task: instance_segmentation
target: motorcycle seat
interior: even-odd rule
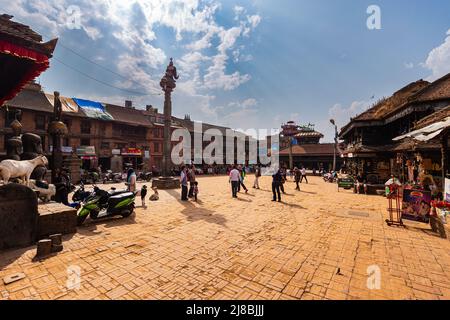
[[[49,184],[47,182],[43,181],[39,181],[41,180],[37,181],[36,182],[36,187],[43,189],[49,189]]]
[[[111,197],[123,194],[129,192],[126,190],[113,190],[109,192],[109,194]]]

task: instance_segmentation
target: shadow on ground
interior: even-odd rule
[[[226,224],[227,220],[222,214],[217,214],[213,211],[205,208],[197,207],[194,202],[188,201],[181,201],[179,193],[174,190],[165,190],[168,194],[174,198],[181,204],[185,207],[181,212],[181,213],[186,216],[188,221],[193,222],[200,221],[202,220],[209,223],[217,224],[226,228],[227,228]],[[204,203],[197,202],[198,206]]]

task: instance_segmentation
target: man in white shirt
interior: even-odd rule
[[[301,184],[304,178],[305,180],[308,185],[307,174],[306,176],[306,171],[305,167],[302,167],[301,172],[301,178],[300,182]]]
[[[183,166],[181,170],[180,177],[180,181],[182,189],[181,196],[181,200],[184,201],[188,201],[188,182],[187,171],[186,166]]]
[[[235,165],[233,165],[233,169],[230,171],[229,180],[231,184],[232,188],[232,192],[233,198],[237,198],[238,189],[240,184],[240,173],[237,169]]]

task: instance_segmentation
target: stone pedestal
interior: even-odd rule
[[[48,204],[40,205],[39,207],[38,230],[37,235],[39,239],[43,239],[55,234],[69,234],[76,233],[77,229],[77,210],[69,207],[62,204],[56,203],[50,203]]]
[[[174,177],[158,177],[160,178],[153,179],[152,182],[152,188],[157,188],[161,190],[178,189],[181,187],[179,179]]]
[[[72,155],[64,160],[63,165],[64,167],[68,168],[70,174],[71,180],[72,183],[77,184],[81,181],[81,171],[80,173],[81,165],[81,160],[76,154],[72,153]]]
[[[0,187],[0,250],[3,249],[19,247],[26,247],[35,243],[37,235],[38,211],[38,202],[36,194],[33,190],[25,186],[17,184],[9,184]]]

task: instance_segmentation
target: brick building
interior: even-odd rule
[[[130,164],[138,170],[149,170],[154,166],[161,169],[163,145],[163,122],[164,116],[151,106],[144,110],[135,109],[129,101],[123,106],[104,104],[104,116],[100,113],[92,113],[90,109],[77,106],[74,99],[61,97],[63,108],[63,120],[67,125],[69,134],[63,138],[62,150],[65,157],[75,153],[82,159],[83,169],[97,168],[100,164],[104,170],[110,169],[116,172],[122,171],[125,166]],[[40,85],[35,83],[30,83],[13,99],[5,103],[4,107],[0,112],[0,158],[6,158],[6,142],[12,135],[12,131],[9,127],[12,121],[18,117],[23,127],[22,133],[35,133],[41,137],[44,153],[50,157],[52,141],[47,132],[49,122],[53,116],[53,95],[44,93]],[[174,122],[173,130],[182,127]]]

